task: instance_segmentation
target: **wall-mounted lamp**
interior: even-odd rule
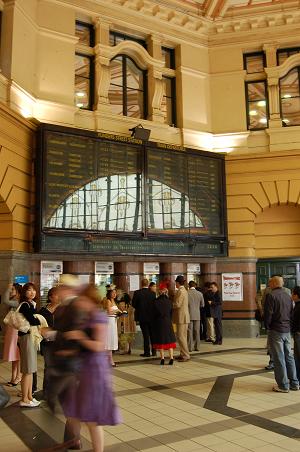
[[[131,137],[144,141],[148,141],[150,136],[151,130],[149,129],[144,128],[142,124],[140,124],[128,130],[131,131]]]

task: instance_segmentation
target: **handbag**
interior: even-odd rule
[[[19,310],[23,303],[21,303],[16,310],[10,310],[3,320],[4,324],[5,324],[21,332],[26,333],[28,332],[30,328],[30,324],[23,314],[19,312]]]

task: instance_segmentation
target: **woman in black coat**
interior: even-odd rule
[[[159,350],[161,359],[160,364],[164,366],[164,354],[165,350],[169,350],[169,365],[173,365],[173,351],[176,346],[176,340],[172,324],[172,305],[171,301],[168,296],[168,290],[165,284],[161,283],[159,286],[159,291],[160,295],[156,298],[154,302],[153,313],[153,349]]]

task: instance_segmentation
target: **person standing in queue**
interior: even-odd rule
[[[189,360],[190,356],[188,347],[187,336],[188,327],[190,322],[190,318],[188,306],[188,293],[185,287],[184,288],[185,279],[183,275],[178,275],[175,281],[177,290],[175,293],[173,303],[173,321],[176,325],[177,339],[179,345],[180,351],[180,355],[176,359],[180,362],[184,362]]]
[[[155,292],[149,289],[149,282],[147,278],[143,278],[141,282],[142,288],[134,292],[132,301],[132,305],[135,310],[135,321],[139,322],[143,336],[144,352],[139,356],[146,357],[150,357],[150,345],[152,347],[152,332],[151,327],[153,312],[153,303],[156,298]],[[152,356],[156,356],[156,351],[152,349]]]
[[[214,320],[214,325],[216,338],[213,344],[216,345],[222,345],[222,338],[223,340],[222,331],[222,301],[218,286],[216,282],[211,282],[210,289],[209,302],[211,314]]]

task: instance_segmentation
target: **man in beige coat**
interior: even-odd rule
[[[175,279],[177,291],[175,292],[173,304],[173,322],[176,324],[177,338],[180,350],[180,355],[176,359],[181,362],[189,361],[190,357],[187,340],[187,336],[188,326],[190,322],[190,318],[188,306],[188,293],[184,286],[185,279],[183,275],[180,275]]]

